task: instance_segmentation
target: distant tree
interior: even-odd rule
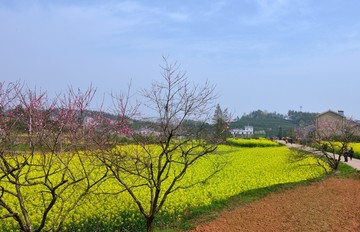
[[[281,127],[281,136],[288,136],[292,128],[296,126],[292,121],[287,119],[287,116],[274,112],[270,112],[259,110],[252,112],[248,114],[245,114],[238,120],[231,122],[231,128],[239,128],[249,125],[253,126],[254,130],[254,135],[270,137],[279,136],[279,127]]]
[[[279,140],[280,139],[284,136],[282,136],[283,132],[282,133],[282,128],[283,127],[279,126],[278,135]]]
[[[229,128],[230,115],[229,114],[227,109],[226,109],[223,111],[220,106],[221,105],[217,104],[212,121],[213,121],[214,129],[214,139],[218,142],[225,142],[230,133]]]
[[[127,147],[117,147],[116,139],[108,141],[103,147],[110,146],[106,149],[101,149],[102,153],[100,157],[105,166],[111,170],[112,174],[119,184],[133,199],[139,210],[146,220],[147,231],[154,231],[154,220],[172,193],[181,189],[186,189],[203,182],[219,171],[219,167],[215,165],[214,169],[206,178],[196,179],[191,184],[184,184],[182,180],[186,174],[197,162],[213,153],[218,146],[208,142],[208,133],[203,133],[210,109],[214,100],[214,87],[206,83],[202,86],[198,85],[191,85],[184,73],[178,70],[179,66],[176,62],[170,65],[164,57],[165,66],[161,66],[163,82],[153,82],[151,88],[140,91],[145,99],[145,106],[154,111],[154,115],[151,121],[156,122],[148,130],[149,134],[141,134],[134,131],[130,133],[137,146]],[[130,93],[116,96],[119,118],[136,114],[136,107],[129,108]],[[141,198],[138,189],[148,192],[146,200]],[[123,125],[117,125],[123,128],[127,122]],[[189,126],[189,121],[195,122]]]
[[[288,112],[288,116],[290,120],[292,120],[295,124],[299,126],[303,126],[314,125],[315,123],[315,118],[318,113],[314,113],[298,111],[290,110]]]

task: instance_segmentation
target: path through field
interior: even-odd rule
[[[243,231],[250,232],[254,231],[261,232],[273,232],[292,231],[301,232],[305,231],[310,232],[332,231],[337,232],[341,232],[345,231],[356,232],[360,231],[360,179],[342,179],[332,178],[324,181],[315,183],[309,186],[304,186],[296,188],[279,193],[272,194],[258,201],[242,206],[230,211],[225,211],[214,221],[207,223],[198,225],[192,232],[228,232]],[[360,160],[353,160],[348,163],[355,168],[360,168]]]
[[[319,152],[314,149],[309,147],[308,147],[293,143],[294,144],[288,143],[286,145],[290,148],[300,149],[301,150],[305,150],[314,153],[316,153]],[[348,165],[358,170],[360,170],[360,159],[355,159],[355,158],[350,161],[346,163]],[[284,144],[286,144],[283,141],[279,140],[281,141],[277,141]],[[344,162],[344,158],[342,157],[341,156],[341,161]],[[333,155],[329,152],[328,152],[330,156]],[[335,157],[338,157],[336,154]]]

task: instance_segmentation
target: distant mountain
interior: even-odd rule
[[[283,115],[275,112],[270,112],[259,110],[257,110],[238,118],[230,123],[230,129],[243,128],[248,125],[253,126],[254,130],[254,136],[265,137],[284,137],[289,136],[291,137],[292,133],[296,128],[315,124],[315,116],[319,113],[314,113],[294,111],[289,110],[287,115]],[[155,128],[157,127],[155,122],[148,121],[144,120],[137,120],[131,119],[131,127],[136,130],[144,128]],[[85,114],[87,116],[94,116],[100,112],[94,111],[86,111]],[[115,120],[118,118],[114,114],[106,113],[105,117]],[[209,124],[205,125],[210,132],[212,126]],[[197,122],[191,121],[185,122],[190,125]]]
[[[291,136],[293,131],[300,126],[311,125],[315,125],[315,117],[318,113],[313,113],[293,111],[289,111],[287,115],[283,115],[275,112],[266,112],[268,111],[257,110],[238,118],[230,124],[230,129],[239,128],[243,128],[248,125],[253,126],[255,136],[259,136],[274,137],[272,136],[280,137]]]

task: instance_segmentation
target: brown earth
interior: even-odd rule
[[[320,182],[315,183],[309,186],[305,186],[299,187],[279,193],[271,194],[260,200],[235,209],[222,212],[220,216],[214,221],[198,225],[192,232],[210,232],[252,231],[300,231],[314,231],[318,232],[323,231],[360,231],[360,180],[331,178]]]

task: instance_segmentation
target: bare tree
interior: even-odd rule
[[[346,161],[348,153],[348,144],[354,140],[355,136],[358,136],[360,131],[360,127],[358,123],[357,123],[351,119],[344,118],[340,126],[338,124],[334,124],[330,122],[324,122],[327,124],[321,126],[326,129],[326,131],[317,129],[316,135],[313,146],[319,150],[323,154],[319,157],[323,160],[329,165],[332,170],[336,170],[343,156]]]
[[[87,135],[94,131],[95,127],[84,123],[83,112],[90,102],[95,91],[91,87],[85,92],[69,90],[68,94],[61,98],[59,96],[52,100],[48,99],[46,92],[24,89],[18,83],[6,85],[1,82],[0,89],[2,111],[0,125],[1,138],[0,157],[0,207],[4,208],[1,212],[0,219],[13,218],[17,223],[21,231],[59,231],[68,215],[92,189],[96,188],[106,177],[106,168],[97,166],[90,150],[86,150],[85,141],[88,141]],[[93,174],[100,169],[104,174],[100,176]],[[36,219],[40,215],[40,220]]]
[[[208,142],[209,131],[207,131],[206,122],[209,118],[209,113],[213,110],[214,92],[214,87],[207,82],[203,86],[190,84],[184,73],[179,71],[179,65],[175,63],[170,65],[164,57],[164,66],[161,67],[163,82],[153,82],[151,88],[140,92],[145,99],[145,106],[154,112],[151,125],[144,131],[132,131],[131,135],[137,146],[123,146],[109,149],[101,156],[101,160],[111,171],[116,180],[131,196],[141,213],[145,217],[147,225],[147,231],[153,231],[154,219],[164,205],[169,196],[174,192],[180,189],[185,189],[205,181],[220,170],[220,166],[216,166],[208,177],[187,184],[181,181],[188,170],[193,167],[195,163],[211,154],[216,150],[217,146]],[[125,114],[129,100],[129,94],[125,94],[116,99],[119,104],[119,117],[125,118]],[[138,189],[148,191],[148,198],[143,200],[140,196]],[[134,108],[127,113],[134,114]]]

